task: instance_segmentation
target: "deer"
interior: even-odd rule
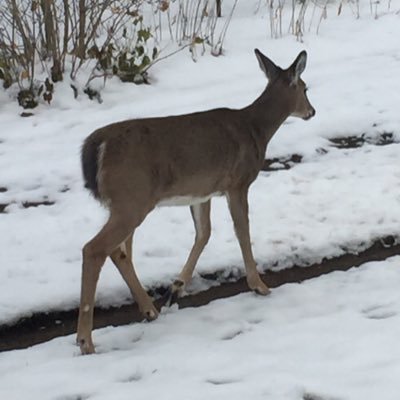
[[[195,228],[194,244],[180,273],[169,289],[171,298],[179,297],[191,279],[197,262],[210,237],[211,231],[210,214],[211,198],[218,195],[226,197],[244,263],[248,288],[261,295],[267,295],[270,290],[260,277],[252,251],[249,227],[249,217],[248,190],[262,168],[268,143],[281,125],[290,115],[307,120],[315,116],[315,110],[308,99],[306,83],[300,77],[306,66],[307,52],[302,50],[289,68],[283,70],[256,48],[254,51],[260,67],[268,79],[267,87],[254,102],[241,109],[220,108],[187,114],[153,118],[132,119],[114,123],[96,130],[85,139],[82,147],[81,160],[85,186],[91,193],[109,212],[108,220],[99,232],[82,249],[82,264],[81,295],[77,331],[77,342],[83,355],[94,353],[95,349],[92,339],[94,305],[96,288],[101,269],[107,257],[111,258],[127,285],[143,316],[149,321],[155,320],[159,314],[152,300],[140,282],[132,262],[132,243],[135,230],[152,210],[160,206],[189,205]]]

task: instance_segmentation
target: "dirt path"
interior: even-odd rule
[[[357,267],[367,262],[383,260],[391,256],[400,254],[400,244],[392,237],[387,237],[376,241],[371,247],[358,254],[347,254],[306,267],[295,266],[278,272],[267,272],[261,276],[270,288],[274,288],[287,283],[301,282],[307,279],[315,278],[334,271],[345,271],[353,267]],[[29,318],[25,318],[10,326],[0,326],[0,351],[25,348],[57,337],[75,333],[78,309],[68,311],[41,313],[34,314]],[[234,282],[227,282],[204,291],[189,295],[178,300],[179,308],[197,307],[207,304],[213,300],[232,296],[249,290],[243,277]],[[135,303],[118,307],[111,307],[106,309],[95,308],[94,328],[99,328],[111,325],[116,326],[143,321]],[[166,288],[154,288],[153,292],[160,298],[156,301],[156,305],[159,309],[164,305]],[[215,279],[217,276],[209,275],[206,279]]]

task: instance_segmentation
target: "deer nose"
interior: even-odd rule
[[[316,112],[314,108],[311,108],[309,115],[310,115],[310,118],[314,116],[315,116]]]
[[[314,108],[311,108],[308,113],[306,117],[303,119],[307,120],[313,117],[314,115],[315,117],[316,112]]]

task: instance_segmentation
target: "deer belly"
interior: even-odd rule
[[[217,196],[221,196],[222,194],[218,192],[202,197],[188,196],[176,196],[164,199],[160,201],[157,205],[157,207],[178,206],[189,206],[198,204],[203,203],[207,201],[211,198]]]

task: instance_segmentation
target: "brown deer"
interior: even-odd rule
[[[248,206],[248,190],[263,165],[267,144],[283,122],[291,115],[307,120],[316,114],[306,95],[307,88],[300,76],[306,67],[307,54],[303,50],[288,69],[282,70],[256,48],[255,53],[261,67],[268,79],[268,85],[262,94],[250,105],[242,109],[221,108],[179,116],[129,120],[115,123],[96,130],[85,140],[82,150],[82,163],[85,185],[91,192],[109,211],[109,219],[97,235],[83,247],[83,259],[81,298],[77,334],[77,340],[83,354],[95,352],[91,337],[95,292],[101,268],[107,256],[111,258],[129,287],[141,311],[148,320],[156,319],[158,313],[151,299],[142,286],[135,272],[132,260],[132,241],[134,232],[151,210],[158,206],[169,205],[189,205],[196,230],[195,241],[185,265],[170,290],[172,296],[177,296],[191,279],[196,263],[210,236],[210,198],[221,194],[226,196],[244,261],[249,288],[264,296],[270,291],[260,278],[252,252],[249,231]]]

